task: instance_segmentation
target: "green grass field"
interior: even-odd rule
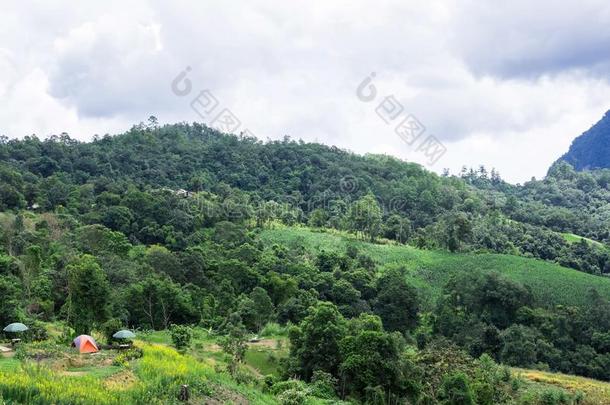
[[[517,256],[494,254],[457,254],[444,251],[422,250],[403,245],[387,244],[372,244],[357,240],[348,234],[337,232],[323,232],[301,227],[277,227],[262,231],[259,237],[266,244],[280,243],[284,244],[301,243],[313,254],[320,250],[334,250],[344,252],[348,244],[352,244],[368,254],[381,266],[405,266],[408,271],[407,276],[412,283],[421,290],[425,305],[430,306],[439,295],[442,287],[453,273],[475,271],[500,273],[507,278],[531,287],[533,294],[542,303],[582,306],[586,303],[588,290],[594,286],[603,296],[610,296],[610,278],[591,275],[544,261]]]
[[[81,367],[69,367],[65,370],[69,373],[82,373],[98,379],[105,379],[121,371],[122,367],[112,365],[108,366],[92,365]]]
[[[584,240],[593,245],[600,247],[605,247],[605,245],[597,241],[571,233],[561,233],[561,235],[567,242],[572,243],[577,243],[581,241],[582,240]]]
[[[8,372],[15,371],[19,368],[20,364],[21,364],[19,360],[18,360],[13,357],[6,357],[0,356],[0,372]]]
[[[279,359],[276,357],[269,357],[273,353],[272,351],[255,349],[249,349],[246,353],[245,358],[245,362],[252,367],[257,370],[260,374],[265,375],[269,375],[280,376],[280,370]]]

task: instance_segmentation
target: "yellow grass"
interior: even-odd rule
[[[589,404],[606,405],[610,405],[610,383],[577,376],[526,369],[514,368],[513,371],[516,375],[528,381],[541,384],[550,385],[568,390],[573,393],[580,391],[585,394],[585,403]]]

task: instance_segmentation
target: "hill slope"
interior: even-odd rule
[[[477,270],[484,272],[497,272],[512,280],[530,287],[535,297],[542,303],[582,306],[586,303],[588,290],[593,286],[604,296],[610,296],[610,278],[598,277],[547,262],[528,258],[496,254],[458,254],[434,250],[422,250],[402,245],[377,245],[356,240],[344,234],[313,231],[307,228],[284,228],[268,229],[262,232],[260,238],[267,244],[277,243],[287,245],[295,241],[304,244],[309,252],[323,250],[344,252],[348,244],[354,244],[369,255],[380,265],[405,265],[409,270],[410,281],[425,293],[422,295],[429,306],[433,304],[443,286],[452,274]]]
[[[600,121],[574,140],[568,152],[559,159],[570,163],[576,170],[584,170],[602,168],[610,168],[610,111],[608,111]]]

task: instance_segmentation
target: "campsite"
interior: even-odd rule
[[[610,0],[527,1],[391,0],[375,1],[77,1],[4,0],[0,2],[0,368],[0,405],[251,405],[610,405]]]
[[[73,339],[65,333],[71,331],[64,325],[56,322],[44,324],[46,339],[31,342],[26,337],[12,349],[7,339],[0,339],[0,403],[4,403],[105,404],[133,403],[138,404],[270,404],[281,403],[282,389],[293,394],[304,387],[301,382],[277,383],[280,376],[280,362],[287,357],[289,344],[285,329],[273,324],[267,325],[261,336],[253,336],[245,342],[246,348],[243,362],[232,376],[227,371],[232,359],[223,348],[222,338],[203,328],[192,328],[188,347],[178,349],[170,331],[139,331],[134,339],[127,346],[110,342],[100,333]],[[532,397],[552,389],[568,392],[582,392],[586,399],[582,404],[603,404],[610,395],[610,384],[584,378],[524,369],[514,369],[515,381],[520,390]],[[327,400],[313,396],[305,397],[307,404],[342,404],[337,400]],[[188,398],[181,397],[186,389]]]
[[[230,360],[217,341],[209,332],[201,328],[193,328],[188,350],[175,350],[170,331],[138,331],[136,339],[109,342],[104,336],[96,333],[92,336],[83,335],[73,339],[65,333],[68,328],[58,323],[44,325],[47,338],[39,341],[30,341],[25,337],[13,347],[7,339],[0,340],[0,404],[3,400],[29,404],[35,400],[47,403],[77,404],[84,403],[116,404],[121,403],[153,404],[179,403],[270,403],[271,399],[248,385],[267,374],[272,378],[277,375],[278,360],[287,355],[284,336],[269,336],[249,342],[243,367],[240,371],[241,385],[224,373],[222,369]],[[180,393],[186,385],[190,398],[186,401],[180,401]]]

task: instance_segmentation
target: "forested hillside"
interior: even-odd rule
[[[260,223],[276,216],[289,223],[299,222],[362,231],[372,238],[380,236],[425,247],[462,251],[483,250],[536,257],[595,274],[609,273],[607,249],[593,242],[572,243],[560,234],[569,233],[584,236],[607,245],[610,238],[610,170],[580,173],[565,164],[556,165],[545,180],[529,182],[522,186],[513,186],[503,182],[495,170],[463,170],[459,176],[438,176],[423,169],[418,165],[379,155],[360,156],[331,147],[288,140],[263,143],[257,139],[221,134],[200,124],[157,127],[154,119],[147,125],[140,124],[121,136],[105,136],[90,143],[79,143],[64,135],[42,141],[32,136],[20,141],[4,139],[0,145],[1,209],[33,208],[40,213],[60,208],[88,223],[99,223],[123,233],[134,243],[172,243],[175,248],[183,248],[197,221],[213,221],[238,216],[255,219]],[[379,220],[366,224],[349,217],[350,204],[368,195],[372,196],[381,210]],[[179,188],[195,194],[186,201],[163,194]]]
[[[578,170],[587,170],[603,168],[610,168],[610,111],[608,111],[602,119],[588,130],[574,140],[569,150],[560,160],[566,161]]]
[[[566,163],[558,163],[544,180],[513,186],[485,168],[438,176],[414,164],[379,155],[360,156],[336,148],[286,139],[270,142],[219,133],[200,124],[181,124],[159,127],[154,118],[121,135],[99,137],[86,144],[63,135],[43,140],[33,137],[0,141],[0,325],[20,320],[31,324],[30,340],[46,340],[48,323],[63,324],[66,334],[104,332],[124,326],[141,330],[170,330],[189,335],[186,325],[207,330],[230,359],[223,370],[234,382],[259,389],[286,402],[309,399],[329,403],[341,400],[364,403],[511,403],[527,395],[531,403],[544,403],[545,398],[577,402],[579,393],[558,391],[528,392],[499,364],[550,370],[610,381],[610,170],[579,173]],[[288,348],[274,378],[244,378],[247,338],[272,327],[286,331]]]

